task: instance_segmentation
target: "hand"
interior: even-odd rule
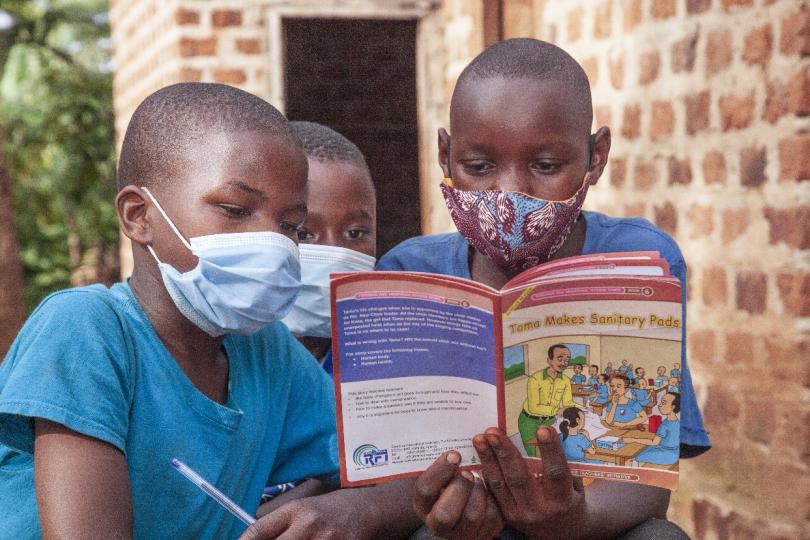
[[[417,480],[414,492],[413,505],[417,515],[435,535],[448,540],[459,539],[489,539],[498,535],[503,527],[503,520],[492,495],[488,493],[480,479],[474,478],[467,470],[459,475],[457,467],[462,457],[454,450],[441,455]]]
[[[558,436],[551,426],[541,426],[536,433],[543,464],[543,474],[539,478],[529,472],[523,457],[503,432],[495,428],[490,428],[483,434],[476,435],[473,442],[482,463],[482,473],[489,489],[495,498],[507,524],[532,538],[572,538],[584,529],[587,516],[584,492],[581,480],[572,477]]]

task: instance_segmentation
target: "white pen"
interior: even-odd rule
[[[192,469],[176,458],[172,458],[171,464],[174,468],[189,480],[245,524],[249,526],[256,521],[253,517],[228,497],[204,479]]]

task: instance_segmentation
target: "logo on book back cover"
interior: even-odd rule
[[[354,463],[360,467],[373,467],[387,464],[388,460],[388,449],[379,450],[376,446],[369,444],[364,444],[355,449],[353,456]]]

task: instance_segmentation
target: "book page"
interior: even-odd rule
[[[377,482],[381,480],[416,475],[428,467],[444,450],[455,449],[462,454],[462,466],[476,465],[476,456],[470,439],[488,427],[499,426],[498,403],[503,398],[497,381],[503,376],[498,367],[499,313],[497,296],[478,287],[423,275],[387,272],[337,277],[332,283],[333,311],[333,346],[342,484],[348,486]]]
[[[579,476],[647,484],[673,489],[677,487],[680,424],[678,410],[673,406],[680,380],[669,376],[671,371],[680,368],[682,323],[680,286],[676,279],[626,276],[600,276],[554,279],[506,292],[502,300],[504,311],[503,324],[506,433],[527,458],[530,469],[541,471],[535,432],[539,425],[552,425],[558,431],[572,473]]]

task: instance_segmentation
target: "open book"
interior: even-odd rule
[[[333,348],[342,485],[356,486],[420,474],[445,450],[457,449],[462,456],[462,467],[472,469],[480,465],[470,439],[492,425],[503,429],[526,457],[529,470],[542,473],[535,434],[539,425],[553,425],[560,435],[573,475],[636,482],[674,489],[677,485],[679,438],[679,383],[682,331],[681,285],[655,251],[581,256],[553,261],[524,271],[499,291],[472,281],[447,276],[412,272],[374,272],[332,275]]]

